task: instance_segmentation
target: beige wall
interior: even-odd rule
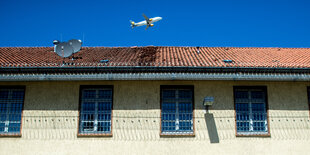
[[[0,154],[190,154],[203,154],[207,153],[228,154],[310,154],[310,132],[309,111],[306,87],[310,86],[310,82],[255,82],[221,81],[102,81],[90,82],[0,82],[0,85],[26,85],[26,90],[23,116],[22,137],[16,138],[0,138]],[[114,85],[113,135],[112,137],[77,137],[78,121],[79,85]],[[171,138],[159,136],[160,128],[160,85],[194,85],[195,101],[195,137],[177,137]],[[235,137],[235,123],[233,101],[233,87],[238,85],[259,86],[267,86],[270,129],[271,137],[264,138],[258,137]],[[215,102],[210,110],[211,114],[206,116],[201,102],[205,96],[215,96]]]

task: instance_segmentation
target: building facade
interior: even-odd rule
[[[52,53],[49,48],[1,48],[0,103],[0,149],[3,154],[205,154],[209,153],[228,154],[308,154],[308,148],[310,136],[309,99],[310,92],[309,55],[310,49],[247,48],[201,48],[193,47],[189,48],[177,47],[141,47],[137,48],[86,48],[77,53],[82,59],[72,60],[59,58]],[[210,97],[214,99],[212,105],[207,107],[203,105],[205,97]],[[27,53],[24,57],[8,56],[8,53],[19,55],[20,53]],[[102,58],[110,62],[99,63]],[[185,61],[171,61],[176,59]],[[247,58],[242,60],[242,55]]]

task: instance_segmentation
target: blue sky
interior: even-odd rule
[[[129,1],[111,0],[93,1],[89,0],[61,1],[56,0],[50,1],[45,0],[35,1],[30,0],[26,1],[4,0],[0,0],[0,47],[15,46],[53,46],[52,41],[56,39],[66,41],[74,38],[83,40],[83,46],[145,46],[149,45],[162,46],[208,46],[212,47],[216,46],[225,47],[310,47],[310,0],[243,0],[214,0],[210,1],[206,0],[179,0],[175,1],[163,0],[149,0],[137,1],[133,0]],[[142,13],[150,17],[159,16],[163,17],[163,20],[158,22],[146,31],[144,26],[131,29],[129,20],[139,21],[143,20]]]

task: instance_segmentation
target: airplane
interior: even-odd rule
[[[161,18],[163,17],[160,17],[148,18],[144,13],[143,16],[145,19],[145,21],[143,21],[136,23],[134,21],[130,20],[131,26],[132,28],[140,26],[146,25],[146,29],[144,30],[146,30],[150,27],[154,26],[154,25],[153,23],[158,21],[163,19]]]

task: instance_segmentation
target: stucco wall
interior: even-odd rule
[[[126,154],[203,154],[207,153],[228,154],[310,154],[310,133],[309,110],[307,98],[307,86],[310,86],[310,82],[251,82],[229,81],[96,81],[90,82],[1,82],[0,85],[26,85],[26,90],[23,116],[22,137],[0,137],[0,146],[1,154]],[[79,85],[114,85],[113,112],[113,137],[77,137],[78,125]],[[195,101],[195,137],[160,137],[160,85],[194,85]],[[233,86],[267,86],[270,129],[271,137],[235,137],[235,123],[233,101]],[[210,114],[205,114],[202,101],[205,96],[215,96],[215,102],[210,110]]]

